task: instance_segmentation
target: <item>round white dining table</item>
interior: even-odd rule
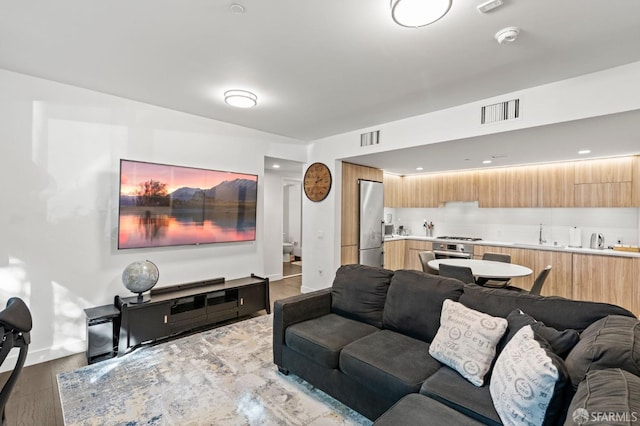
[[[445,263],[450,265],[467,267],[471,268],[472,273],[475,277],[492,278],[510,278],[527,276],[532,274],[532,269],[521,265],[510,263],[476,259],[470,259],[450,258],[448,259],[437,259],[429,261],[428,264],[432,269],[439,270],[440,263]]]

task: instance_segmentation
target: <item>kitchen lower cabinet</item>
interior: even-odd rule
[[[638,285],[640,285],[640,259],[624,257],[595,255],[584,255],[573,253],[573,299],[610,303],[618,305],[630,310],[638,317],[640,313]]]
[[[358,253],[358,245],[346,245],[341,247],[341,265],[354,264],[359,264]]]
[[[422,265],[419,259],[419,251],[432,250],[433,248],[432,242],[428,241],[414,240],[406,240],[406,252],[404,264],[405,269],[410,269],[422,271]]]
[[[406,240],[398,240],[394,241],[385,241],[384,246],[384,268],[392,270],[403,269],[405,265]]]
[[[572,298],[572,253],[557,251],[524,249],[520,248],[474,245],[474,258],[481,259],[483,254],[487,252],[506,254],[510,255],[512,263],[521,265],[532,269],[532,275],[525,277],[520,277],[512,279],[508,285],[519,287],[528,290],[530,289],[538,273],[548,265],[552,265],[552,269],[546,280],[542,290],[542,295],[549,296],[551,295]]]

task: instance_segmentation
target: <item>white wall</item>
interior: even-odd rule
[[[85,350],[85,308],[112,303],[114,295],[130,296],[121,283],[122,269],[133,261],[149,259],[158,265],[160,272],[158,287],[216,277],[237,278],[254,273],[264,275],[264,247],[279,246],[282,241],[267,241],[266,225],[264,156],[306,161],[308,148],[299,141],[31,77],[0,70],[0,180],[4,199],[0,211],[0,304],[12,296],[21,296],[31,308],[34,324],[28,364],[36,363]],[[257,236],[255,242],[120,251],[116,249],[118,181],[119,162],[122,158],[250,173],[259,175]]]
[[[283,193],[282,189],[283,181],[283,177],[268,170],[265,170],[264,181],[264,233],[265,241],[270,242],[265,246],[264,261],[264,275],[272,280],[277,280],[282,279],[283,274],[282,261],[282,239]]]
[[[524,90],[439,111],[326,138],[316,141],[310,146],[309,162],[322,161],[330,167],[334,176],[334,188],[326,199],[318,204],[305,199],[303,205],[303,238],[305,242],[304,253],[302,291],[310,291],[330,286],[336,270],[340,264],[340,185],[341,179],[340,160],[354,156],[452,140],[557,123],[640,109],[640,87],[637,83],[637,77],[640,73],[640,62]],[[527,111],[526,116],[500,126],[481,127],[477,119],[477,112],[482,105],[514,98],[526,99]],[[384,143],[364,148],[360,147],[360,133],[379,129],[384,136]],[[612,127],[611,134],[615,138],[616,129]]]
[[[301,257],[301,236],[302,230],[301,226],[302,212],[301,208],[302,204],[301,194],[302,188],[300,182],[284,181],[284,188],[284,240],[294,244],[294,248],[293,255]]]

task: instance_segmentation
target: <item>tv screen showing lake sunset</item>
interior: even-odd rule
[[[135,161],[122,159],[120,164],[119,224],[118,231],[118,249],[123,249],[248,241],[255,241],[256,227],[257,175]]]

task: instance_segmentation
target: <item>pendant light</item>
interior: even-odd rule
[[[390,0],[392,19],[399,25],[406,27],[411,27],[415,28],[428,25],[442,18],[449,10],[451,6],[452,0]]]

